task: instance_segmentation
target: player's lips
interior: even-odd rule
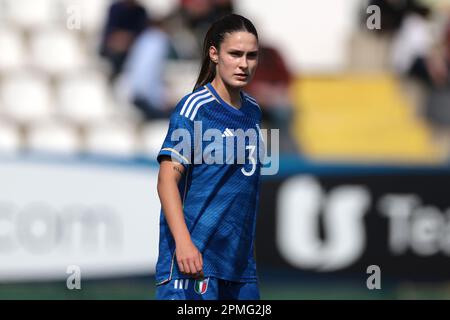
[[[235,76],[237,76],[239,78],[244,79],[248,77],[248,75],[246,74],[241,74],[243,73],[239,74],[235,74]]]

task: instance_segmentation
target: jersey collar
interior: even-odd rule
[[[245,100],[242,91],[240,91],[241,105],[240,109],[238,109],[235,107],[234,107],[223,100],[214,88],[210,82],[206,84],[206,86],[213,95],[219,102],[219,103],[232,112],[237,114],[242,115],[244,114],[243,111],[242,111],[245,106]]]

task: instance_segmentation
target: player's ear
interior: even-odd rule
[[[212,61],[216,64],[218,63],[218,59],[219,55],[217,48],[214,46],[210,46],[209,51],[209,56],[211,60]]]

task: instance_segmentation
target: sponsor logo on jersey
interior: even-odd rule
[[[232,131],[228,128],[226,128],[223,133],[222,136],[223,137],[229,136],[233,136],[234,135]]]

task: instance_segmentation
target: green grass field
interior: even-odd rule
[[[329,299],[346,300],[361,299],[365,300],[378,299],[450,299],[450,283],[434,284],[430,283],[420,284],[406,283],[382,287],[380,290],[369,290],[355,283],[338,281],[324,283],[314,282],[301,283],[295,282],[279,282],[271,280],[266,282],[260,281],[261,298],[267,300],[277,300],[281,299],[292,300],[316,300]],[[143,277],[139,278],[131,278],[96,280],[87,280],[82,282],[80,290],[67,290],[65,281],[52,282],[14,283],[0,284],[0,300],[13,299],[26,300],[30,299],[57,300],[83,299],[94,300],[112,299],[125,300],[129,299],[146,300],[154,300],[155,290],[153,277]]]

